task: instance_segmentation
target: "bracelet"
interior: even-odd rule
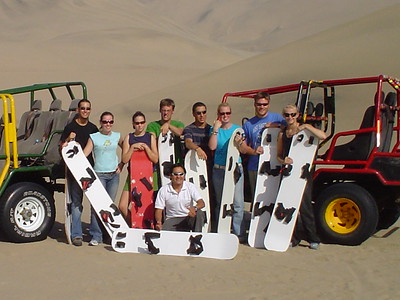
[[[213,131],[212,134],[217,135],[218,133],[218,131]]]

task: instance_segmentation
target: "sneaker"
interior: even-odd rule
[[[319,248],[319,243],[315,242],[311,242],[313,243],[310,243],[309,248],[314,250],[318,250]]]
[[[301,241],[293,240],[295,241],[291,241],[289,245],[290,248],[293,248],[298,246],[300,242]]]
[[[92,239],[89,243],[89,246],[98,246],[99,244],[100,243],[96,240]]]
[[[245,236],[238,236],[239,242],[241,244],[246,244],[247,242],[247,237]]]
[[[76,237],[72,239],[72,244],[75,246],[82,246],[82,238],[80,237]]]

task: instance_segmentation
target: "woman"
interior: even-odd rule
[[[212,176],[215,194],[215,203],[214,214],[213,231],[217,231],[224,182],[225,168],[229,141],[233,132],[241,126],[231,123],[231,106],[227,103],[222,103],[218,106],[217,113],[217,117],[211,130],[211,133],[209,141],[209,147],[211,150],[215,150],[214,157],[214,163]],[[243,215],[244,205],[243,182],[243,169],[241,163],[239,165],[241,175],[235,186],[234,201],[233,203],[235,212],[232,217],[232,229],[234,234],[240,237],[243,237]],[[235,139],[240,146],[243,141]],[[239,164],[241,161],[239,157]]]
[[[128,134],[125,138],[123,142],[122,151],[122,161],[124,164],[129,162],[134,151],[145,151],[149,159],[155,164],[158,162],[158,155],[155,136],[150,133],[146,132],[146,121],[145,116],[142,112],[138,111],[133,115],[132,119],[134,132]],[[127,221],[129,225],[130,223],[129,213],[128,209],[129,203],[130,181],[130,166],[128,166],[128,174],[121,196],[119,204],[119,208]]]
[[[326,135],[324,131],[318,129],[309,124],[299,124],[297,120],[299,115],[296,105],[288,105],[283,108],[283,116],[287,124],[278,135],[277,154],[278,161],[283,164],[293,164],[293,159],[288,156],[293,136],[303,130],[308,130],[320,140],[326,139]],[[318,250],[320,241],[316,231],[315,221],[311,201],[312,183],[308,180],[301,203],[298,220],[292,238],[291,246],[297,246],[301,240],[300,232],[301,230],[301,225],[305,234],[305,238],[310,244],[310,249]]]
[[[100,117],[100,127],[99,132],[90,134],[87,144],[84,149],[84,154],[87,156],[93,152],[94,160],[94,169],[103,185],[113,201],[115,200],[119,183],[119,175],[123,166],[123,163],[118,164],[117,148],[122,146],[122,141],[120,133],[111,131],[114,123],[114,115],[110,112],[103,112]],[[90,235],[93,235],[89,245],[95,246],[102,242],[102,231],[98,224],[94,210],[92,208],[91,213]]]

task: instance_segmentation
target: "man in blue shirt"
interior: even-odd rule
[[[261,146],[261,138],[263,129],[269,127],[279,127],[286,124],[284,118],[278,113],[269,112],[270,96],[267,92],[258,92],[254,97],[255,116],[244,123],[243,127],[246,138],[244,142],[246,148],[245,152],[248,156],[248,164],[247,166],[250,190],[251,190],[251,199],[254,200],[254,195],[258,169],[259,155],[263,153],[263,149]]]

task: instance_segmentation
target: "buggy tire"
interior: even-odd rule
[[[10,241],[19,243],[39,241],[45,239],[52,228],[55,220],[55,210],[54,199],[47,189],[36,183],[26,182],[19,182],[8,187],[2,197],[2,201],[0,209],[1,229]]]
[[[316,220],[318,229],[320,233],[321,237],[324,242],[346,245],[359,245],[371,236],[376,230],[379,217],[377,204],[371,194],[363,188],[355,184],[349,183],[335,184],[322,191],[316,202]]]
[[[399,204],[395,203],[388,203],[383,206],[383,208],[380,212],[378,225],[376,230],[387,229],[395,223],[398,219],[400,215],[400,209]]]

